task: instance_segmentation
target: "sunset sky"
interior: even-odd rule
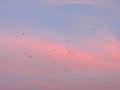
[[[0,90],[120,90],[120,9],[120,0],[0,0]]]

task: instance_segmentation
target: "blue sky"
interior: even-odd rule
[[[0,90],[14,90],[12,89],[21,90],[68,90],[105,90],[109,88],[109,90],[119,90],[120,86],[119,73],[120,75],[120,54],[119,56],[120,50],[120,14],[119,10],[120,6],[120,0],[1,0],[0,3],[0,65]]]

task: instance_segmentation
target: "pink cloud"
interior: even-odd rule
[[[0,68],[1,71],[21,73],[23,74],[40,75],[42,72],[46,75],[51,72],[52,72],[52,70],[57,74],[61,73],[59,72],[64,72],[64,68],[70,68],[72,72],[80,72],[78,71],[87,72],[98,72],[106,74],[106,72],[109,73],[116,72],[120,71],[119,63],[120,55],[119,57],[120,49],[120,43],[114,35],[114,34],[107,29],[96,29],[95,34],[96,35],[84,35],[76,36],[74,40],[76,40],[75,42],[68,45],[67,45],[61,41],[64,40],[64,37],[59,35],[59,34],[51,32],[46,32],[50,30],[40,30],[42,33],[38,39],[36,36],[30,35],[29,37],[29,30],[34,29],[29,27],[25,25],[21,25],[17,30],[20,32],[22,31],[26,33],[25,34],[24,36],[20,34],[17,35],[18,36],[16,39],[16,35],[13,35],[6,32],[1,32],[0,40],[1,46],[0,45],[1,51],[2,49],[1,55],[6,55],[9,57],[7,61],[13,61],[10,63],[1,63]],[[58,64],[58,65],[57,69],[56,66],[52,64],[53,65],[47,66],[49,65],[37,66],[34,64],[38,62],[39,63],[41,63],[45,62],[49,63],[53,62]],[[83,42],[84,40],[87,45],[86,48],[81,48],[80,46]],[[32,50],[32,52],[27,52],[29,53],[25,54],[25,48],[33,49]],[[31,64],[26,64],[25,60],[29,60],[32,60]],[[31,56],[33,57],[30,59],[30,55]],[[42,67],[43,68],[45,69],[43,71]],[[39,39],[42,38],[44,39]],[[55,39],[57,40],[52,40]],[[4,58],[3,56],[2,59]]]
[[[24,52],[24,48],[31,48],[33,51],[32,55],[32,59],[36,61],[36,60],[40,61],[45,60],[47,60],[48,63],[56,61],[58,63],[62,66],[64,64],[70,66],[70,68],[74,71],[79,72],[79,70],[90,72],[94,72],[98,71],[103,72],[115,72],[120,71],[119,62],[118,60],[120,59],[119,54],[120,49],[119,45],[120,45],[118,40],[112,35],[107,33],[108,32],[104,32],[105,35],[108,35],[101,40],[105,40],[103,41],[99,41],[95,39],[89,38],[85,38],[86,41],[87,39],[88,45],[88,46],[86,50],[83,49],[79,50],[74,46],[75,47],[66,47],[65,45],[59,44],[56,42],[52,42],[48,41],[40,40],[24,37],[17,39],[11,36],[5,37],[4,36],[0,38],[0,41],[1,45],[11,48],[9,52],[9,49],[8,51],[4,48],[8,53],[11,53],[11,50],[16,56],[21,57],[22,57],[21,59],[25,58],[28,59],[30,54],[28,56],[23,54],[25,53],[21,51],[22,48]],[[29,73],[38,74],[42,72],[47,74],[48,70],[49,71],[48,67],[44,68],[44,70],[41,69],[36,67],[26,66],[27,65],[22,63],[21,64],[21,65],[17,64],[17,61],[15,66],[9,65],[9,63],[5,65],[1,65],[1,67],[4,68],[0,70],[9,70],[14,72]],[[54,69],[56,73],[60,71],[61,72],[62,72],[62,68],[61,70],[59,66],[58,68]],[[12,57],[11,60],[14,60],[19,58]],[[92,52],[95,50],[97,50],[97,52]],[[6,65],[10,66],[11,67],[6,67]],[[15,52],[19,52],[20,53],[15,53]],[[12,49],[14,50],[16,51],[12,51]],[[11,43],[12,40],[12,45]],[[105,34],[106,33],[108,34]],[[76,44],[77,46],[77,43]],[[22,65],[23,64],[23,67]]]
[[[47,37],[51,37],[58,38],[62,41],[63,37],[58,35],[55,35],[51,33],[46,35],[46,39],[39,39],[34,36],[30,37],[25,35],[26,36],[21,36],[21,35],[16,38],[15,36],[8,34],[10,33],[5,32],[0,35],[0,63],[0,72],[5,72],[19,74],[23,76],[36,77],[51,78],[55,77],[53,81],[48,82],[43,80],[29,80],[25,82],[25,85],[29,85],[27,86],[23,86],[15,85],[15,88],[21,87],[25,88],[26,87],[33,87],[49,89],[55,90],[64,89],[73,89],[79,90],[81,88],[85,90],[88,90],[88,87],[93,90],[97,90],[95,89],[100,88],[100,90],[104,88],[106,89],[106,83],[103,82],[104,80],[100,80],[100,76],[103,79],[103,78],[107,80],[111,79],[111,76],[114,75],[120,71],[120,61],[119,63],[120,57],[119,55],[120,51],[120,44],[119,40],[115,37],[113,33],[109,33],[107,29],[101,29],[95,32],[98,34],[94,36],[88,35],[90,36],[82,35],[80,36],[82,37],[75,37],[76,43],[68,45],[53,40],[47,39]],[[76,48],[80,45],[82,40],[86,41],[87,43],[87,47],[83,49],[84,48]],[[112,79],[113,80],[110,80],[114,82],[112,88],[113,88],[117,90],[119,81]],[[72,80],[70,75],[71,75],[76,73],[78,73],[77,79]],[[94,80],[87,77],[92,75],[96,75],[98,79],[93,81]],[[28,52],[27,56],[24,52],[25,52],[25,48],[32,50],[32,52]],[[9,84],[8,87],[14,88],[14,85]],[[29,28],[25,28],[21,30],[25,30],[28,31]],[[7,57],[7,59],[4,58],[5,54]],[[31,57],[33,58],[29,58],[29,55],[33,56]],[[83,74],[84,77],[80,76]],[[7,87],[7,84],[3,84],[6,85]],[[68,76],[65,75],[67,74]]]

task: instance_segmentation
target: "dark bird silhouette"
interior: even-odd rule
[[[22,33],[22,35],[25,35],[25,33]]]
[[[68,41],[69,40],[65,40],[66,44]]]
[[[95,31],[95,29],[92,30]]]
[[[56,49],[53,50],[56,52]]]
[[[5,56],[5,59],[7,59],[7,56]]]
[[[18,38],[18,36],[15,37]]]
[[[32,56],[28,56],[31,58],[32,58]]]
[[[105,87],[108,88],[108,86]]]
[[[51,72],[49,73],[52,75],[55,73]]]

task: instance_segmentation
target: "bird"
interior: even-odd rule
[[[18,38],[18,36],[15,37]]]
[[[7,57],[8,56],[5,56],[5,60]]]
[[[68,41],[69,40],[65,40],[66,44]]]
[[[28,56],[31,58],[32,58],[32,56]]]
[[[53,72],[49,72],[52,74],[53,76]]]
[[[108,88],[108,86],[105,87]]]
[[[95,31],[95,29],[92,30]]]
[[[56,52],[56,49],[53,50]]]
[[[24,35],[24,32],[21,34]]]

